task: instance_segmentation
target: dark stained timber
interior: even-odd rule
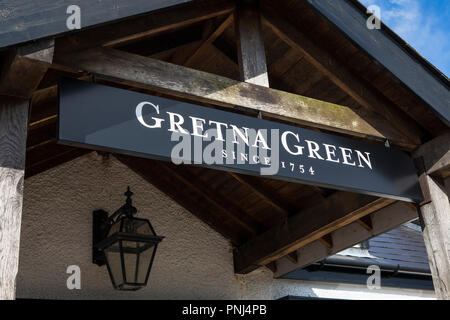
[[[22,210],[25,161],[26,135],[29,102],[26,100],[0,96],[0,300],[10,300],[15,299],[16,276],[18,271],[20,234]]]
[[[0,28],[0,48],[3,47],[72,31],[67,26],[67,21],[74,11],[69,9],[69,5],[75,5],[79,7],[80,11],[80,27],[83,28],[155,10],[188,2],[191,0],[105,0],[101,1],[81,0],[65,1],[43,0],[36,0],[32,1],[24,0],[15,0],[13,1],[4,1],[0,2],[0,10],[2,13],[2,28]]]

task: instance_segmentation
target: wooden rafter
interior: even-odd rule
[[[181,191],[182,185],[178,184],[172,185],[169,180],[175,181],[176,178],[169,175],[162,175],[158,173],[157,167],[146,159],[130,157],[121,155],[115,155],[119,160],[150,183],[163,192],[173,200],[207,224],[226,238],[230,240],[232,244],[240,243],[242,235],[239,234],[238,230],[229,230],[224,223],[220,224],[217,223],[217,216],[214,210],[208,211],[204,210],[203,207],[196,204],[189,198],[183,197]]]
[[[319,239],[320,242],[329,249],[331,249],[333,246],[333,240],[331,234],[326,234],[328,235],[325,235]]]
[[[250,181],[250,178],[246,176],[231,172],[228,172],[229,175],[242,184],[246,186],[256,193],[260,198],[264,200],[268,203],[284,217],[287,217],[292,209],[287,205],[278,199],[270,192],[263,186],[261,184]]]
[[[285,256],[287,259],[293,263],[297,263],[298,262],[298,258],[297,251],[294,251],[290,253]]]
[[[54,45],[53,40],[47,41],[38,41],[37,43],[26,45],[16,48],[9,49],[6,53],[6,57],[1,61],[0,84],[0,95],[10,96],[27,99],[31,97],[51,64],[53,59]]]
[[[367,215],[357,220],[357,224],[358,223],[364,228],[369,231],[371,231],[373,229],[373,225],[371,215]]]
[[[203,41],[201,40],[197,40],[197,41],[186,43],[181,44],[165,50],[154,53],[149,56],[148,57],[160,60],[167,61],[174,53],[186,50],[190,50],[190,47],[194,47],[193,46],[197,47],[201,45]]]
[[[422,145],[419,149],[415,151],[413,155],[415,158],[419,158],[423,161],[424,169],[428,175],[444,178],[450,177],[450,131],[445,133]]]
[[[208,201],[223,212],[227,216],[253,235],[255,235],[262,230],[262,225],[251,217],[231,200],[224,195],[220,195],[217,190],[213,190],[209,187],[198,181],[196,177],[183,168],[179,168],[162,162],[158,165],[166,172],[169,172],[185,185],[201,195]]]
[[[276,261],[273,261],[269,263],[265,266],[274,273],[277,272],[277,266]]]
[[[268,75],[271,80],[271,86],[275,88],[287,90],[285,89],[288,88],[290,92],[297,92],[300,87],[307,85],[306,83],[301,82],[299,83],[294,81],[298,86],[292,86],[283,81],[282,76],[296,64],[303,59],[298,50],[291,48],[277,60],[271,63],[268,67],[269,71]],[[406,137],[391,128],[391,126],[386,125],[386,119],[372,110],[364,109],[360,109],[357,106],[356,111],[360,117],[369,121],[371,125],[375,128],[387,139],[394,144],[396,144],[410,150],[414,149],[416,146],[407,141]],[[234,64],[234,67],[238,70],[238,62],[232,59],[229,54],[225,54],[221,48],[213,47],[215,52],[221,52],[223,56],[227,57],[229,62]],[[314,74],[319,77],[317,81],[325,79],[325,78],[319,71],[312,74]],[[306,74],[302,77],[311,77],[310,72],[306,70],[302,70]],[[347,105],[345,101],[339,100],[338,104]],[[341,91],[347,98],[348,96],[345,92]],[[233,50],[237,50],[237,48],[233,48]],[[225,45],[222,40],[222,45]],[[231,41],[227,41],[228,44]]]
[[[292,48],[290,48],[287,52],[278,59],[269,65],[269,75],[270,77],[274,77],[276,79],[281,79],[283,75],[293,67],[298,61],[302,59],[302,57],[298,52],[298,51]]]
[[[233,245],[237,245],[247,238],[251,237],[251,233],[240,225],[233,224],[234,228],[223,218],[221,209],[217,207],[214,203],[203,201],[201,203],[207,203],[208,206],[200,204],[196,197],[192,196],[188,193],[193,192],[198,197],[202,198],[204,194],[187,188],[185,184],[174,175],[172,170],[167,170],[160,167],[161,163],[158,161],[121,155],[114,156],[134,171],[174,200],[180,205],[206,223],[226,238],[230,240]]]
[[[212,32],[208,37],[200,43],[195,51],[183,64],[184,66],[191,67],[195,65],[195,61],[198,56],[199,56],[201,52],[208,48],[223,32],[232,22],[233,20],[233,16],[231,13],[220,25],[217,29]]]
[[[333,248],[325,247],[320,240],[316,240],[294,251],[298,258],[296,262],[289,258],[289,256],[284,257],[288,259],[281,259],[277,260],[278,269],[274,277],[278,277],[297,269],[303,267],[337,253],[347,248],[362,242],[382,233],[386,232],[402,224],[417,218],[417,214],[416,210],[405,205],[401,202],[397,202],[381,209],[371,214],[373,221],[373,229],[368,230],[363,227],[356,221],[336,230],[331,233],[333,240]]]
[[[252,271],[259,265],[265,265],[270,262],[278,259],[298,249],[315,240],[319,240],[333,231],[353,222],[364,216],[382,208],[394,202],[393,200],[339,191],[335,193],[317,205],[292,216],[285,221],[273,227],[267,231],[234,250],[234,264],[236,273],[246,273]]]
[[[26,158],[25,177],[28,178],[34,175],[38,174],[51,168],[91,152],[91,150],[70,147],[57,144],[55,139],[50,139],[52,140],[43,141],[32,146],[27,147]]]
[[[29,121],[29,126],[36,128],[46,123],[46,121],[51,121],[52,117],[57,117],[58,109],[58,100],[57,102],[58,97],[57,93],[58,89],[56,85],[44,89],[39,91],[34,94],[31,100],[31,113]],[[47,118],[49,120],[43,120]]]
[[[170,30],[183,27],[221,15],[228,14],[234,10],[234,3],[231,1],[224,1],[220,0],[211,2],[200,1],[189,5],[185,7],[176,7],[158,11],[132,19],[121,21],[92,29],[88,29],[62,38],[57,41],[56,46],[58,53],[102,46],[114,46],[164,32]]]
[[[386,120],[393,124],[400,137],[402,135],[408,138],[411,144],[416,145],[420,145],[423,132],[413,121],[408,120],[406,114],[402,113],[391,104],[389,104],[366,84],[361,81],[358,77],[354,75],[337,61],[333,56],[320,48],[316,45],[307,37],[285,19],[278,16],[271,10],[264,9],[263,14],[263,21],[282,39],[293,48],[299,51],[305,58],[339,87],[347,93],[362,106],[369,110],[376,109],[379,114],[386,117]]]

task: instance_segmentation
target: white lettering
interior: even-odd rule
[[[335,145],[323,144],[325,147],[327,157],[326,160],[327,161],[339,163],[341,161],[338,159],[332,159],[332,155],[334,157],[336,157],[335,153],[336,149]],[[332,149],[334,150],[329,150]]]
[[[211,120],[209,121],[209,125],[214,124],[215,124],[217,132],[217,136],[216,139],[222,141],[226,141],[223,138],[223,134],[221,129],[222,125],[225,129],[226,128],[229,126],[225,123],[219,122]]]
[[[318,144],[317,143],[313,141],[305,140],[307,143],[309,151],[309,158],[316,158],[322,160],[324,160],[324,158],[320,156],[318,152],[317,152],[320,148]]]
[[[232,129],[232,131],[234,138],[233,143],[238,144],[237,137],[238,135],[246,145],[249,145],[248,132],[248,128],[244,127],[243,128],[244,133],[238,128],[234,125],[230,125]]]
[[[182,133],[183,134],[189,134],[189,132],[180,126],[184,123],[184,118],[180,115],[175,113],[169,112],[166,113],[170,115],[169,116],[170,126],[169,131]],[[175,118],[175,116],[178,120],[176,122]]]
[[[304,147],[296,145],[294,146],[295,150],[296,151],[292,151],[288,146],[287,141],[287,136],[288,134],[293,136],[296,138],[297,142],[301,142],[300,141],[299,135],[290,131],[284,131],[281,137],[281,141],[283,146],[287,152],[293,155],[302,155]]]
[[[254,147],[258,147],[258,143],[261,143],[263,149],[270,150],[270,148],[268,146],[264,136],[261,132],[261,130],[258,130],[257,133],[254,144],[252,146]]]
[[[156,121],[155,122],[155,124],[151,125],[148,124],[144,121],[142,113],[144,105],[149,105],[153,107],[158,115],[159,113],[159,106],[157,105],[152,104],[154,103],[144,101],[144,102],[139,103],[136,107],[136,116],[139,122],[144,126],[150,128],[161,128],[161,124],[164,120],[165,119],[156,118],[152,117],[152,120]]]
[[[356,154],[357,154],[359,163],[358,167],[364,167],[361,162],[361,160],[365,162],[368,167],[372,170],[372,167],[370,158],[370,154],[369,152],[365,152],[366,156],[365,158],[364,156],[359,150],[355,150]]]
[[[204,131],[203,125],[206,121],[204,119],[195,117],[189,116],[192,120],[193,133],[191,134],[194,136],[202,137],[204,138],[208,137],[207,134],[203,135],[200,133]],[[198,131],[201,130],[201,132]]]
[[[352,160],[352,150],[348,148],[339,147],[341,150],[343,158],[343,163],[347,165],[354,166],[356,166],[356,163],[354,162],[348,162],[348,160]]]

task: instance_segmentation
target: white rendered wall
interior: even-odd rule
[[[434,293],[426,291],[389,289],[371,291],[363,286],[344,285],[284,280],[273,280],[270,270],[262,268],[244,276],[236,276],[233,272],[232,248],[226,239],[114,158],[104,159],[94,152],[26,180],[21,235],[19,272],[17,282],[17,298],[59,299],[277,299],[288,295],[352,299],[403,299],[434,298]],[[91,263],[92,211],[101,208],[111,212],[121,206],[124,200],[123,194],[127,185],[132,186],[134,205],[139,209],[138,216],[150,219],[157,233],[166,237],[158,248],[148,286],[138,292],[122,292],[113,290],[105,267],[99,267]],[[81,290],[68,290],[66,284],[67,277],[66,270],[69,265],[78,265],[81,269]]]

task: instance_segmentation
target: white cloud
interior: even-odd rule
[[[376,5],[381,8],[381,20],[398,34],[402,38],[418,51],[422,55],[433,64],[445,71],[449,72],[450,64],[450,30],[446,30],[439,20],[438,13],[427,12],[423,6],[424,1],[418,0],[360,0],[365,6]]]

